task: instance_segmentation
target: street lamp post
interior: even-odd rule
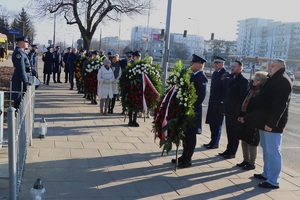
[[[169,56],[169,47],[170,43],[169,39],[170,35],[170,28],[171,14],[172,0],[168,0],[167,14],[166,21],[165,39],[165,43],[163,59],[163,64],[162,68],[164,73],[163,76],[163,85],[165,88],[167,77],[167,72]]]
[[[197,34],[199,37],[199,27],[200,21],[197,19],[191,18],[187,18],[190,20],[196,21],[197,23]]]

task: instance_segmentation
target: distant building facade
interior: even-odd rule
[[[299,59],[300,53],[300,22],[289,22],[285,23],[272,20],[268,19],[251,18],[247,19],[238,21],[238,26],[237,33],[238,37],[237,42],[237,53],[244,56],[250,56],[275,58],[290,59]]]
[[[154,28],[149,28],[140,26],[132,27],[131,34],[131,46],[133,50],[140,50],[144,54],[148,54],[154,57],[162,57],[164,49],[164,32],[162,32],[162,29]],[[175,52],[172,53],[172,46],[177,47],[184,46],[186,47],[181,49],[190,55],[194,53],[198,55],[203,55],[204,49],[204,39],[202,36],[192,35],[188,35],[185,37],[183,37],[183,34],[175,33],[170,33],[170,57],[176,57]]]

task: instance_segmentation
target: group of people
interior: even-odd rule
[[[100,114],[102,115],[113,114],[114,112],[115,103],[119,98],[120,91],[119,90],[119,80],[121,76],[123,70],[129,63],[136,62],[141,60],[141,51],[136,51],[132,52],[132,51],[126,53],[126,57],[120,60],[119,55],[109,52],[105,56],[105,51],[101,50],[101,51],[96,50],[88,52],[82,49],[77,54],[77,50],[75,47],[72,51],[69,47],[66,52],[63,56],[63,61],[69,72],[70,90],[73,90],[74,84],[73,82],[75,73],[76,86],[78,93],[84,93],[84,98],[90,100],[92,104],[98,104],[96,99],[97,95],[100,100]],[[131,126],[138,126],[137,119],[137,113],[132,113],[129,109],[128,114],[130,123],[128,124]],[[122,114],[125,114],[126,107],[123,107]]]
[[[205,122],[210,125],[211,141],[203,145],[208,149],[218,149],[219,145],[224,117],[228,143],[225,151],[218,154],[226,159],[235,158],[240,139],[243,153],[243,162],[236,164],[246,170],[255,169],[255,162],[259,142],[263,150],[263,157],[264,165],[262,174],[254,174],[255,178],[266,180],[258,185],[261,187],[274,189],[279,188],[280,178],[280,173],[282,165],[281,151],[282,135],[288,119],[288,111],[292,88],[291,81],[285,72],[286,65],[284,60],[280,59],[273,60],[268,68],[269,72],[255,72],[253,80],[249,81],[242,75],[243,63],[237,60],[231,63],[231,74],[224,68],[226,59],[219,56],[214,56],[214,71],[211,78],[211,82],[208,108]],[[105,115],[113,112],[115,102],[119,95],[118,82],[124,68],[131,62],[137,62],[141,60],[141,53],[138,51],[126,53],[126,58],[119,60],[119,54],[105,56],[104,51],[94,51],[86,53],[83,49],[78,52],[76,48],[68,48],[66,53],[61,54],[60,47],[56,46],[55,51],[51,53],[51,47],[47,47],[48,51],[43,54],[44,68],[44,84],[49,84],[50,76],[53,72],[53,83],[61,83],[60,77],[61,67],[65,66],[65,83],[70,82],[70,91],[74,86],[74,76],[76,71],[76,85],[78,92],[85,93],[84,97],[89,98],[93,104],[97,104],[95,98],[96,94],[100,99],[100,113]],[[194,107],[196,116],[193,122],[187,125],[182,155],[178,158],[178,167],[183,168],[191,166],[196,144],[196,134],[202,134],[202,104],[206,96],[208,80],[203,70],[206,62],[204,58],[193,54],[191,65],[192,74],[190,80],[195,86],[197,97]],[[15,70],[12,79],[13,91],[26,91],[26,87],[29,83],[29,76],[34,75],[38,78],[37,69],[36,45],[32,45],[32,49],[28,55],[24,52],[28,47],[28,40],[27,36],[16,38],[17,45],[12,55],[12,59]],[[128,110],[129,126],[138,127],[136,112]],[[14,106],[18,109],[21,99],[22,93],[13,93]],[[85,86],[81,92],[81,84]],[[176,159],[172,159],[172,163],[176,163]],[[123,108],[123,114],[127,108]]]
[[[259,187],[274,189],[279,188],[281,167],[282,167],[281,147],[283,131],[287,123],[288,117],[288,111],[292,88],[291,81],[285,72],[286,65],[284,60],[280,59],[273,60],[268,68],[269,73],[261,71],[255,72],[253,80],[249,81],[242,75],[243,67],[243,63],[237,59],[231,63],[231,74],[224,67],[226,59],[219,56],[214,56],[214,71],[211,78],[211,83],[208,107],[205,123],[209,124],[211,134],[211,138],[210,142],[203,145],[208,149],[218,149],[222,130],[223,121],[225,118],[225,123],[228,143],[225,151],[218,154],[226,159],[230,159],[235,158],[238,148],[240,139],[243,153],[243,162],[236,164],[246,170],[255,169],[255,162],[257,154],[257,147],[259,142],[263,150],[263,157],[264,165],[262,174],[254,174],[255,178],[264,180],[264,182],[259,183]],[[191,64],[192,71],[191,80],[194,84],[197,92],[198,98],[194,105],[194,109],[197,114],[193,125],[188,124],[182,154],[178,160],[178,167],[183,168],[191,166],[192,156],[194,152],[196,144],[196,134],[201,133],[201,126],[202,104],[206,93],[207,79],[203,71],[206,60],[194,54]],[[177,162],[173,158],[172,163]]]

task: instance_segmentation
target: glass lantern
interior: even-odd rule
[[[39,129],[39,138],[45,138],[47,133],[47,123],[45,119],[46,118],[42,118],[40,122]]]
[[[45,200],[45,191],[46,191],[44,187],[41,179],[39,178],[38,178],[31,189],[30,192],[32,199],[33,200]]]

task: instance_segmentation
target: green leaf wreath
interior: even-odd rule
[[[194,108],[194,104],[197,98],[196,91],[193,83],[190,82],[190,68],[184,68],[181,61],[178,61],[167,79],[166,90],[165,94],[162,96],[160,101],[154,111],[154,117],[153,126],[155,134],[160,140],[160,147],[163,147],[162,156],[165,150],[168,154],[172,149],[172,144],[176,144],[176,155],[178,155],[178,148],[182,141],[184,140],[185,136],[186,127],[188,123],[191,123],[195,116]]]

